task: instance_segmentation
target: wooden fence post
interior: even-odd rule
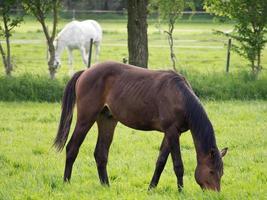
[[[226,70],[227,74],[229,71],[230,59],[231,45],[231,38],[229,38],[228,42],[227,55]]]
[[[90,45],[88,59],[88,63],[87,67],[89,68],[91,65],[91,60],[92,50],[93,40],[91,37],[90,41]]]

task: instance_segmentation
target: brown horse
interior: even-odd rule
[[[173,166],[177,179],[178,189],[181,190],[183,186],[183,176],[184,172],[180,149],[179,136],[184,132],[190,129],[192,134],[197,155],[197,166],[195,172],[195,178],[198,184],[204,189],[220,190],[220,181],[223,174],[223,166],[222,157],[227,153],[227,147],[220,152],[217,147],[213,128],[211,123],[199,100],[188,83],[182,76],[170,71],[154,71],[114,62],[105,62],[94,66],[84,71],[77,72],[68,83],[65,89],[62,105],[62,112],[58,132],[54,144],[59,150],[62,150],[67,140],[71,124],[74,106],[76,100],[77,108],[77,120],[74,132],[66,148],[66,162],[64,176],[64,181],[69,181],[71,177],[72,167],[79,151],[79,149],[87,133],[94,123],[97,122],[98,128],[98,136],[97,143],[94,154],[97,166],[100,182],[109,186],[109,181],[106,168],[109,150],[112,140],[115,128],[118,121],[129,127],[140,130],[155,130],[164,132],[164,138],[162,142],[155,170],[149,188],[156,187],[170,152],[173,162]]]

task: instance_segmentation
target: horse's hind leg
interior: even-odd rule
[[[153,177],[150,183],[149,188],[150,189],[154,188],[156,187],[158,183],[162,172],[164,168],[167,161],[170,150],[166,137],[164,137],[160,148],[160,152],[157,161],[156,166]]]
[[[99,59],[100,47],[100,42],[95,42],[95,63],[97,63]]]
[[[107,172],[106,167],[108,160],[109,147],[110,147],[112,141],[115,128],[117,124],[117,122],[112,116],[111,117],[109,112],[105,112],[105,108],[100,115],[99,115],[97,120],[98,130],[98,137],[96,146],[94,154],[97,165],[97,166],[99,177],[101,184],[104,184],[109,185],[109,181]]]
[[[72,168],[79,151],[79,149],[87,133],[92,126],[96,120],[98,114],[101,110],[100,106],[99,105],[99,110],[97,106],[91,106],[93,107],[87,109],[83,107],[83,110],[79,109],[79,107],[77,104],[78,112],[77,110],[78,114],[76,125],[72,136],[66,148],[66,160],[64,176],[64,181],[69,181],[71,177]]]
[[[79,150],[80,147],[88,131],[91,127],[93,123],[87,124],[80,123],[78,122],[75,127],[73,134],[66,148],[66,160],[64,176],[64,181],[69,181],[71,177],[72,170],[73,164],[78,154]]]

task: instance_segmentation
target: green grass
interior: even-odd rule
[[[178,61],[178,69],[190,72],[203,73],[224,72],[226,61],[226,48],[227,38],[213,34],[213,30],[227,31],[233,29],[233,24],[229,23],[221,23],[211,20],[179,20],[175,26],[174,36],[175,42],[175,51]],[[12,53],[16,66],[13,76],[18,76],[24,73],[28,73],[48,75],[46,56],[46,45],[43,32],[40,25],[32,17],[26,17],[24,22],[13,32],[12,40],[38,40],[38,43],[30,44],[12,44]],[[114,19],[112,18],[108,19],[95,15],[91,18],[98,20],[103,29],[103,42],[101,48],[100,61],[113,60],[118,61],[122,61],[123,57],[127,57],[128,53],[127,46],[127,20],[123,17]],[[171,64],[167,39],[167,35],[163,31],[167,29],[167,24],[158,25],[156,20],[152,19],[148,21],[149,57],[149,68],[154,69],[172,69]],[[251,71],[246,60],[233,53],[231,61],[230,72],[233,73],[243,71]],[[64,51],[62,59],[62,67],[58,72],[58,79],[67,74],[68,70],[67,57],[67,53]],[[74,51],[74,65],[76,70],[83,68],[81,57],[79,51]],[[61,18],[57,30],[61,30],[70,19]],[[267,48],[263,52],[262,65],[267,67]],[[266,73],[265,69],[262,73]]]
[[[0,102],[0,200],[13,199],[237,199],[266,199],[267,189],[267,142],[266,138],[267,102],[259,100],[249,101],[207,101],[207,99],[266,99],[267,68],[267,49],[264,49],[262,63],[265,68],[256,81],[250,75],[247,61],[233,53],[228,77],[224,72],[226,52],[224,44],[228,39],[212,34],[214,29],[225,30],[232,29],[233,23],[222,24],[215,20],[200,18],[190,21],[183,19],[178,22],[175,27],[175,52],[178,59],[178,68],[190,81],[195,90],[200,96],[208,113],[216,131],[217,144],[220,148],[229,147],[229,151],[224,160],[225,166],[225,174],[222,180],[222,192],[218,194],[213,192],[202,192],[194,179],[194,169],[196,165],[195,152],[190,133],[186,133],[181,137],[182,152],[185,169],[185,174],[184,178],[185,186],[183,194],[177,192],[175,177],[170,159],[162,175],[158,188],[150,192],[146,191],[154,169],[159,147],[162,139],[162,134],[155,132],[142,132],[127,128],[119,123],[116,132],[114,141],[111,147],[108,168],[111,186],[107,188],[100,186],[93,156],[97,133],[96,125],[92,128],[83,145],[74,166],[71,184],[63,184],[62,180],[65,158],[65,153],[58,154],[51,146],[56,133],[59,119],[60,109],[59,103],[44,103],[22,102],[27,100],[36,101],[59,101],[68,73],[66,51],[63,55],[62,66],[58,72],[56,81],[47,80],[48,74],[46,56],[46,47],[41,27],[33,18],[27,16],[25,21],[12,36],[12,40],[38,40],[42,42],[31,44],[12,44],[12,55],[16,66],[12,78],[5,78],[2,62],[0,62],[0,100],[16,102]],[[112,60],[121,61],[123,57],[127,57],[127,22],[125,17],[99,17],[92,14],[92,18],[98,20],[103,28],[104,34],[103,43],[101,49],[100,61]],[[155,20],[149,18],[149,69],[171,69],[168,46],[166,36],[161,30],[167,27],[164,23],[159,30]],[[78,50],[74,54],[74,64],[75,70],[84,69]],[[62,16],[59,25],[59,30],[69,21]]]
[[[239,199],[266,199],[267,187],[267,170],[266,166],[267,158],[266,124],[267,118],[267,103],[263,101],[222,101],[216,102],[207,100],[204,105],[214,126],[219,148],[229,147],[228,155],[224,158],[225,172],[222,181],[222,193],[207,192],[203,193],[194,180],[194,169],[196,165],[195,152],[190,132],[183,134],[181,138],[181,146],[185,169],[184,181],[185,185],[184,192],[179,194],[176,187],[176,179],[172,167],[171,159],[169,159],[158,186],[155,190],[147,192],[147,188],[154,169],[160,143],[163,135],[157,132],[145,132],[133,130],[119,124],[117,128],[111,148],[108,166],[108,170],[111,184],[110,188],[100,186],[93,154],[96,141],[97,132],[96,125],[92,128],[81,148],[79,155],[74,165],[71,184],[63,184],[62,178],[65,159],[65,153],[58,154],[51,146],[57,129],[61,105],[48,103],[8,103],[0,102],[1,111],[0,120],[0,199]]]

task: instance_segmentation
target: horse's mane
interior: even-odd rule
[[[174,79],[176,85],[183,96],[183,97],[185,104],[186,114],[186,118],[188,122],[189,127],[192,133],[194,139],[199,143],[201,148],[204,153],[209,153],[212,148],[217,149],[217,147],[214,132],[213,127],[205,111],[198,98],[195,94],[191,88],[191,86],[187,83],[185,79],[181,82],[181,76],[177,75]]]

